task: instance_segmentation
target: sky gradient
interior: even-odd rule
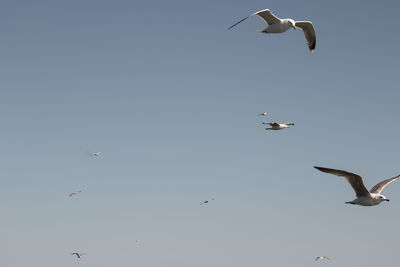
[[[76,266],[99,267],[173,267],[306,266],[319,265],[348,267],[397,266],[400,214],[400,182],[394,182],[382,192],[392,201],[373,207],[350,206],[343,203],[355,197],[345,179],[313,170],[314,165],[342,169],[361,174],[368,189],[381,180],[400,174],[399,155],[399,83],[400,3],[396,1],[222,1],[90,1],[4,1],[0,3],[1,53],[0,142],[0,215],[0,265],[10,267],[59,267]],[[268,7],[278,17],[313,21],[317,34],[316,52],[310,53],[300,30],[291,30],[281,35],[264,35],[255,31],[266,26],[258,17],[252,17],[227,32],[229,26],[251,13]],[[280,131],[264,131],[262,121],[295,122],[293,127]],[[315,256],[327,255],[332,261],[314,263]],[[76,251],[88,253],[80,261],[69,254]],[[68,199],[68,193],[82,189],[81,194]],[[103,152],[97,159],[88,155],[97,151]],[[200,207],[200,200],[216,199]],[[268,111],[266,118],[256,114]]]

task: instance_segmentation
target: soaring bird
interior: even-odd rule
[[[279,130],[287,128],[292,125],[294,125],[294,123],[279,123],[275,122],[267,123],[263,122],[262,124],[266,125],[270,125],[271,127],[269,128],[265,128],[265,130]]]
[[[83,253],[73,252],[75,253],[71,253],[71,255],[75,255],[78,257],[76,258],[81,258],[82,256],[86,254],[87,253]]]
[[[71,197],[78,194],[82,192],[81,190],[77,190],[79,191],[71,192],[69,195],[69,197]]]
[[[315,261],[322,260],[326,259],[324,260],[331,260],[326,256],[318,256]]]
[[[297,29],[295,28],[298,27],[302,29],[308,46],[311,52],[315,51],[316,41],[316,35],[314,27],[311,21],[295,21],[289,18],[281,19],[277,17],[268,9],[264,9],[251,14],[248,16],[242,19],[233,25],[228,28],[228,30],[232,28],[241,22],[254,15],[258,16],[267,23],[268,27],[262,30],[258,30],[258,32],[269,34],[276,33],[281,33],[285,32],[291,28]]]
[[[96,157],[100,156],[101,152],[95,152],[90,155]]]
[[[209,200],[204,200],[206,201],[201,201],[200,204],[201,205],[209,203]],[[215,198],[211,198],[211,200],[215,200]]]
[[[339,176],[343,176],[350,184],[355,192],[357,198],[352,201],[344,202],[347,204],[353,204],[365,206],[372,206],[380,204],[383,201],[390,201],[385,196],[381,195],[381,191],[390,183],[394,181],[400,177],[400,175],[385,180],[375,185],[372,189],[368,191],[366,187],[364,186],[363,182],[362,177],[356,174],[348,172],[341,170],[327,168],[314,166],[317,169],[321,171]]]
[[[263,113],[259,113],[258,115],[265,116],[267,115],[267,112],[261,112]]]

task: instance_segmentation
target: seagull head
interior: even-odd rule
[[[288,20],[291,25],[291,27],[293,27],[296,31],[296,24],[294,20],[292,19],[290,19]]]
[[[381,202],[384,201],[391,201],[389,199],[382,195],[379,195],[378,198]]]

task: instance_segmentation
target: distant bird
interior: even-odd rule
[[[258,115],[265,116],[267,115],[267,112],[261,112],[263,113],[259,113]]]
[[[95,152],[90,155],[96,157],[100,156],[101,152]]]
[[[201,201],[200,204],[201,205],[209,203],[209,200],[204,200],[206,201]],[[211,200],[215,200],[215,198],[211,198]]]
[[[272,126],[269,128],[265,128],[265,130],[279,130],[287,128],[291,126],[292,125],[294,125],[294,123],[276,123],[278,122],[264,123],[264,122],[261,124],[268,125]]]
[[[79,191],[71,192],[69,195],[69,197],[71,197],[78,194],[82,192],[81,190],[77,190]]]
[[[303,31],[308,46],[311,52],[315,51],[316,41],[316,35],[314,27],[311,21],[295,21],[289,18],[281,19],[277,17],[268,9],[264,9],[251,14],[228,28],[228,30],[250,17],[254,15],[258,16],[267,23],[268,27],[262,30],[258,30],[258,32],[269,34],[276,33],[281,33],[285,32],[291,28],[297,29],[295,27],[300,27]]]
[[[326,256],[318,256],[315,261],[322,260],[326,259],[324,260],[331,260]]]
[[[394,181],[400,177],[400,175],[385,180],[377,184],[369,191],[366,188],[363,183],[362,177],[356,174],[355,174],[341,170],[327,168],[314,166],[317,169],[321,171],[339,176],[343,176],[350,184],[355,192],[357,198],[352,201],[346,202],[344,203],[349,204],[353,204],[365,206],[372,206],[380,204],[383,201],[390,201],[386,197],[380,194],[383,189],[390,183]]]
[[[78,259],[79,258],[80,258],[84,255],[86,255],[86,253],[82,253],[74,252],[75,253],[71,253],[71,255],[76,255]]]

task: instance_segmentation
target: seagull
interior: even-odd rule
[[[258,115],[265,116],[267,115],[267,112],[261,112],[263,113],[259,113]]]
[[[364,185],[361,176],[348,172],[341,170],[327,168],[314,166],[318,170],[339,176],[343,176],[349,182],[356,194],[356,199],[344,203],[349,204],[353,204],[365,206],[372,206],[380,204],[383,201],[391,201],[384,196],[380,194],[381,192],[386,186],[400,177],[400,175],[385,180],[377,184],[369,191],[367,189]]]
[[[315,261],[327,259],[325,260],[331,260],[326,256],[318,256]]]
[[[294,125],[294,123],[276,123],[278,122],[264,123],[265,122],[261,123],[265,125],[269,125],[272,127],[270,128],[265,128],[265,130],[279,130],[287,128],[292,125]]]
[[[96,157],[100,156],[101,152],[95,152],[90,155]]]
[[[204,200],[206,201],[202,201],[201,200],[200,205],[209,203],[209,200]],[[211,200],[215,200],[215,198],[211,198]]]
[[[75,253],[71,253],[71,255],[75,255],[78,257],[76,258],[81,258],[82,256],[86,254],[87,253],[83,253],[73,252]]]
[[[71,197],[75,195],[78,195],[76,194],[83,192],[81,190],[77,190],[79,191],[71,192],[69,195],[69,197]]]
[[[262,30],[258,30],[258,32],[263,33],[269,34],[276,33],[281,33],[285,32],[291,28],[297,29],[295,28],[298,27],[302,29],[308,46],[311,52],[315,51],[316,41],[316,35],[314,27],[311,21],[295,21],[289,18],[281,19],[277,17],[268,9],[264,9],[251,14],[228,28],[228,30],[250,17],[254,15],[257,15],[267,23],[268,27]]]

